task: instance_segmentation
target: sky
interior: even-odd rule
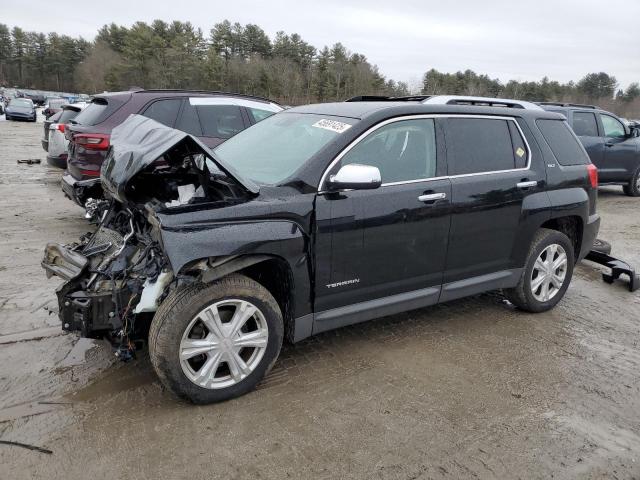
[[[445,72],[471,69],[501,80],[539,80],[544,76],[563,82],[578,80],[588,73],[604,71],[616,77],[622,88],[640,79],[640,0],[609,2],[601,0],[537,0],[525,2],[514,0],[392,0],[337,0],[203,1],[185,0],[166,2],[155,0],[84,0],[80,2],[41,0],[2,0],[0,22],[32,31],[48,32],[54,31],[91,40],[102,25],[113,22],[128,26],[137,21],[150,22],[155,19],[189,21],[207,34],[214,24],[225,19],[235,22],[258,24],[272,39],[277,31],[300,34],[304,40],[319,48],[340,41],[351,51],[363,54],[388,78],[408,82],[411,87],[418,89],[424,72],[432,68]]]

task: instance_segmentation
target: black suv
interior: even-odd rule
[[[622,185],[625,193],[630,196],[640,196],[640,130],[634,125],[628,125],[615,115],[609,112],[602,110],[595,106],[587,105],[560,103],[539,103],[545,110],[562,114],[567,120],[587,151],[593,163],[598,169],[600,184]]]
[[[120,124],[131,114],[141,114],[168,126],[182,130],[199,138],[210,147],[214,147],[244,129],[282,109],[279,105],[262,98],[228,93],[184,90],[136,90],[96,95],[88,106],[71,121],[65,132],[66,137],[69,142],[67,168],[62,180],[62,189],[66,195],[83,207],[88,198],[100,198],[102,194],[99,181],[100,168],[110,146],[110,135],[113,128]]]
[[[102,184],[110,201],[97,232],[72,245],[48,244],[42,267],[67,281],[57,291],[62,328],[87,336],[110,338],[122,358],[129,358],[138,338],[148,339],[151,360],[162,382],[176,393],[197,403],[221,401],[252,390],[276,361],[284,337],[293,343],[327,330],[500,288],[512,303],[526,312],[542,312],[558,304],[569,285],[575,264],[589,252],[601,223],[596,211],[597,171],[562,116],[541,110],[421,104],[407,101],[320,104],[293,108],[273,116],[231,138],[212,152],[196,138],[137,115],[113,130],[111,151],[102,169]]]

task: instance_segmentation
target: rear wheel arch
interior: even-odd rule
[[[545,229],[554,230],[564,234],[571,240],[574,250],[575,261],[577,261],[581,251],[584,227],[584,221],[579,215],[570,215],[549,219],[539,227]]]

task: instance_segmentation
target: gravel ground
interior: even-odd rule
[[[565,299],[551,312],[534,316],[515,311],[497,294],[488,294],[386,318],[324,334],[286,348],[273,371],[256,392],[222,404],[196,407],[179,401],[160,387],[144,352],[131,364],[114,363],[109,346],[61,334],[55,311],[56,278],[47,280],[39,264],[46,242],[70,242],[89,229],[80,209],[64,198],[59,188],[60,171],[47,166],[40,144],[42,125],[2,121],[0,116],[0,440],[24,442],[51,450],[51,455],[0,443],[0,477],[9,479],[164,478],[389,478],[640,478],[640,292],[631,295],[621,284],[606,286],[593,266],[580,265]],[[604,218],[600,236],[613,243],[615,254],[640,266],[640,199],[625,198],[618,187],[600,191],[599,210]],[[30,166],[16,164],[21,158],[41,158],[43,164]]]

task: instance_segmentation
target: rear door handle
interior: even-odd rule
[[[421,202],[434,202],[438,200],[441,200],[446,199],[446,193],[434,193],[430,194],[424,194],[419,196],[418,199]]]
[[[535,187],[538,185],[538,181],[524,181],[517,183],[517,187],[521,189],[523,189]]]

